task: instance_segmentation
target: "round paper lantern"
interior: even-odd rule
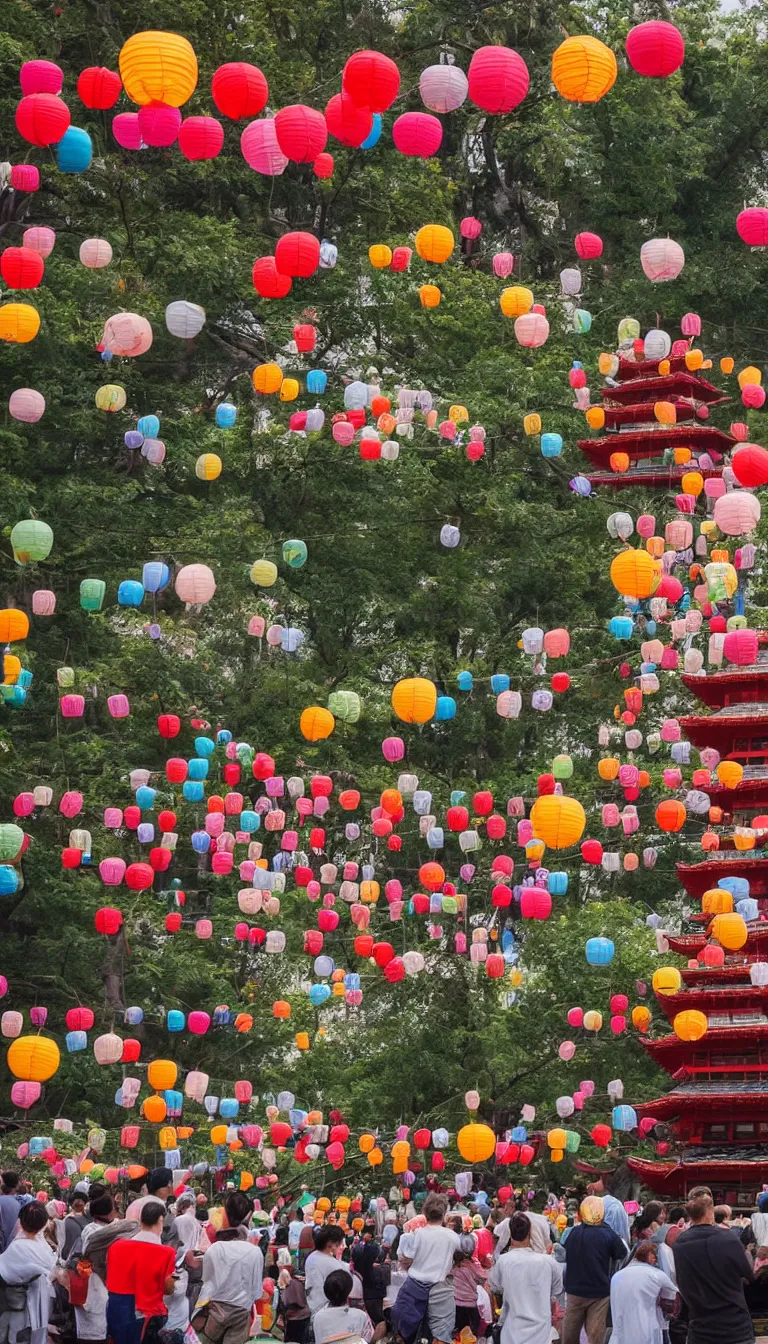
[[[396,683],[392,693],[392,707],[397,717],[407,723],[426,723],[434,717],[437,703],[437,692],[434,683],[423,678],[407,678]]]
[[[35,59],[24,63],[21,67],[19,74],[19,78],[22,94],[27,95],[38,93],[46,93],[59,94],[63,86],[63,70],[53,62],[42,59]]]
[[[43,226],[37,226],[26,229],[21,239],[23,247],[35,250],[45,259],[50,255],[54,248],[56,236],[53,229]]]
[[[686,1010],[675,1015],[672,1023],[675,1034],[682,1040],[687,1042],[698,1041],[706,1034],[708,1027],[707,1017],[704,1013],[697,1010]]]
[[[567,848],[579,842],[586,824],[585,812],[578,800],[561,795],[551,794],[539,796],[531,809],[530,818],[534,836],[543,841],[547,848],[556,849]]]
[[[249,124],[243,131],[240,142],[241,151],[248,165],[255,171],[267,176],[277,176],[283,173],[289,161],[288,156],[284,154],[278,141],[274,118],[264,118]]]
[[[77,174],[85,171],[91,164],[93,147],[89,134],[81,128],[70,126],[56,145],[56,155],[58,168],[64,174]]]
[[[280,150],[291,160],[297,162],[312,162],[325,149],[328,131],[324,117],[320,112],[303,104],[295,104],[282,109],[275,114],[274,123],[275,133]]]
[[[278,241],[275,248],[275,262],[277,269],[281,274],[292,277],[307,278],[314,274],[320,262],[320,244],[313,234],[305,232],[292,232],[283,235]]]
[[[730,951],[737,951],[746,944],[748,936],[747,926],[742,914],[735,913],[718,914],[712,922],[711,931],[713,935],[724,948]]]
[[[516,339],[521,346],[529,348],[537,348],[544,344],[549,336],[550,329],[548,320],[543,314],[532,311],[519,317],[515,321],[514,328]]]
[[[88,238],[80,245],[79,254],[80,263],[90,269],[102,269],[112,262],[113,252],[111,245],[107,240],[99,238]]]
[[[58,1046],[53,1040],[40,1036],[16,1037],[8,1050],[6,1060],[9,1069],[13,1076],[24,1081],[43,1082],[51,1078],[60,1065],[60,1054]]]
[[[685,823],[687,813],[684,804],[678,800],[664,800],[656,809],[655,818],[661,830],[670,833],[679,831]]]
[[[649,280],[656,283],[674,280],[682,272],[685,261],[685,254],[680,244],[669,238],[650,239],[642,245],[640,255],[642,269]]]
[[[644,599],[651,596],[658,586],[660,575],[658,565],[646,551],[629,549],[618,554],[611,564],[610,575],[613,585],[622,596],[638,599]]]
[[[403,155],[416,157],[428,157],[437,152],[442,141],[442,126],[437,118],[427,113],[417,112],[407,112],[396,118],[392,128],[392,135],[395,146]]]
[[[492,114],[504,114],[511,111],[520,104],[528,93],[530,82],[528,69],[522,57],[515,51],[504,46],[486,46],[480,48],[473,54],[468,71],[468,97],[481,109]]]
[[[181,300],[169,304],[165,311],[165,320],[168,331],[174,336],[187,340],[193,339],[202,329],[206,320],[205,310],[200,305]]]
[[[106,384],[97,390],[94,400],[97,408],[110,413],[115,413],[123,409],[126,403],[127,397],[125,389],[118,385]]]
[[[419,80],[419,90],[423,102],[432,112],[445,113],[456,110],[465,102],[468,92],[468,82],[466,74],[457,65],[437,64],[427,67],[421,74]]]
[[[30,342],[37,335],[40,325],[40,317],[38,312],[28,304],[7,303],[0,305],[0,339],[12,343],[24,344]]]
[[[580,259],[593,259],[601,256],[603,251],[603,243],[601,238],[596,234],[589,232],[582,232],[577,234],[574,241],[575,249]]]
[[[346,93],[334,94],[325,107],[325,120],[329,134],[347,147],[358,148],[369,136],[373,123],[372,112],[366,107],[361,107]]]
[[[112,119],[112,133],[117,143],[123,148],[134,151],[141,149],[143,145],[137,113],[119,113]]]
[[[22,192],[33,192],[38,190],[40,186],[40,174],[36,166],[28,164],[12,165],[10,179],[10,184],[13,189]]]
[[[118,62],[120,74],[127,95],[133,102],[143,106],[153,102],[159,102],[178,108],[191,97],[197,85],[198,69],[195,52],[187,39],[175,33],[160,31],[145,31],[133,35],[124,44],[120,52]]]
[[[122,89],[122,82],[118,73],[103,67],[86,67],[78,77],[77,90],[78,95],[86,107],[93,110],[109,110],[116,104]]]
[[[313,164],[314,175],[320,179],[329,179],[333,174],[335,166],[333,156],[329,153],[325,152],[317,156]]]
[[[625,46],[629,63],[636,72],[647,77],[664,78],[669,76],[681,67],[685,53],[684,40],[679,30],[669,22],[654,20],[634,26],[628,33]]]
[[[464,1161],[472,1165],[486,1161],[494,1154],[496,1146],[496,1137],[493,1130],[485,1124],[471,1124],[463,1126],[459,1131],[456,1140],[459,1152]]]
[[[400,85],[400,75],[396,63],[382,53],[370,50],[362,50],[352,55],[345,64],[342,75],[342,88],[358,106],[368,108],[374,113],[387,111],[397,96]]]
[[[15,121],[18,132],[26,140],[40,148],[59,143],[70,125],[70,112],[65,103],[55,94],[40,92],[23,97],[18,104],[15,113]]]
[[[135,357],[145,353],[152,345],[153,335],[151,325],[147,319],[135,313],[121,312],[109,318],[105,323],[102,334],[102,344],[115,355],[123,357]]]
[[[328,710],[319,706],[311,706],[303,711],[300,718],[300,730],[305,739],[312,742],[322,740],[330,736],[335,726],[335,720],[333,714]]]
[[[96,1061],[101,1065],[115,1064],[122,1060],[124,1041],[114,1033],[107,1033],[97,1038],[94,1043],[93,1050]]]
[[[198,161],[212,159],[218,156],[224,144],[224,128],[218,120],[209,116],[190,116],[182,121],[178,131],[178,145],[183,156],[190,161]]]
[[[511,286],[503,289],[499,299],[499,305],[504,316],[513,318],[527,313],[533,308],[534,296],[531,290],[523,286]]]
[[[38,391],[28,388],[22,388],[14,391],[9,398],[9,411],[11,416],[18,421],[26,423],[35,423],[41,419],[45,411],[46,405],[45,398]]]
[[[290,276],[279,273],[274,257],[258,258],[253,267],[252,276],[254,287],[259,295],[264,298],[275,299],[284,298],[291,291],[292,281]]]
[[[233,121],[248,117],[256,117],[262,111],[268,100],[268,83],[260,68],[244,62],[231,62],[220,66],[213,74],[211,88],[213,100],[218,110]]]
[[[723,646],[723,654],[727,661],[739,666],[748,666],[756,662],[759,644],[757,635],[755,631],[744,629],[736,629],[725,634]]]
[[[768,452],[762,447],[756,444],[745,443],[736,450],[731,459],[731,466],[735,477],[739,484],[748,488],[756,488],[768,484]]]
[[[569,101],[589,103],[598,101],[611,89],[617,77],[617,65],[614,53],[603,43],[591,36],[568,37],[555,51],[552,58],[552,81],[560,94]]]
[[[764,207],[749,207],[741,211],[737,217],[736,228],[739,236],[748,246],[761,247],[768,245],[768,209]]]
[[[201,605],[210,601],[216,590],[216,581],[210,568],[202,564],[193,564],[184,567],[179,571],[175,579],[174,585],[176,593],[183,602],[194,605]]]
[[[454,236],[450,229],[444,226],[433,224],[429,224],[419,229],[415,237],[415,245],[417,253],[422,259],[434,263],[441,264],[448,260],[454,248]]]
[[[761,514],[760,503],[756,496],[742,491],[734,491],[715,500],[714,520],[721,532],[729,536],[740,536],[754,530],[760,520]]]

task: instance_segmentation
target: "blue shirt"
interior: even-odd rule
[[[623,1204],[609,1193],[603,1196],[604,1212],[604,1223],[626,1242],[627,1251],[630,1245],[630,1228],[628,1216]]]
[[[565,1288],[568,1294],[588,1298],[607,1298],[610,1293],[610,1268],[612,1260],[626,1258],[626,1248],[615,1232],[605,1223],[595,1225],[581,1224],[572,1229],[565,1243]]]

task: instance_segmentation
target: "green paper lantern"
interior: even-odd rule
[[[24,833],[20,827],[12,823],[0,824],[0,862],[7,862],[15,858],[19,852],[24,841]]]
[[[102,607],[106,590],[105,581],[98,579],[84,579],[80,585],[80,602],[81,608],[87,611],[99,611]]]
[[[328,698],[328,708],[335,717],[345,723],[354,724],[359,720],[361,712],[361,701],[359,696],[355,691],[341,690],[331,693]]]
[[[53,532],[49,525],[42,521],[34,519],[28,519],[17,523],[11,531],[11,542],[16,562],[23,565],[43,560],[49,555],[53,544]]]

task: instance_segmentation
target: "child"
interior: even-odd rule
[[[359,1308],[349,1306],[348,1302],[353,1286],[352,1274],[342,1268],[330,1273],[325,1280],[324,1289],[329,1306],[322,1308],[316,1312],[313,1322],[315,1344],[322,1344],[338,1335],[357,1335],[370,1344],[379,1339],[386,1333],[386,1324],[382,1322],[374,1328],[368,1314]]]
[[[308,1333],[310,1314],[306,1298],[303,1281],[297,1277],[293,1267],[282,1269],[277,1283],[280,1289],[280,1305],[278,1315],[278,1323],[282,1325],[285,1344],[305,1344]]]
[[[477,1287],[483,1276],[475,1257],[475,1238],[470,1234],[462,1234],[460,1238],[460,1249],[454,1253],[453,1279],[456,1308],[455,1333],[459,1334],[464,1327],[468,1327],[477,1338],[480,1333],[480,1314],[477,1302]]]

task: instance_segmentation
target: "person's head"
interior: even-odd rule
[[[428,1224],[435,1225],[443,1224],[447,1211],[447,1201],[444,1196],[431,1192],[425,1200],[422,1211]]]
[[[686,1217],[686,1212],[684,1206],[680,1205],[673,1205],[668,1208],[667,1220],[670,1224],[679,1225],[684,1224]]]
[[[226,1225],[230,1228],[235,1228],[249,1221],[253,1210],[252,1201],[242,1192],[237,1191],[228,1193],[224,1202],[224,1209]]]
[[[714,1204],[711,1193],[705,1188],[700,1188],[696,1194],[692,1193],[686,1205],[686,1214],[688,1219],[693,1225],[706,1224],[714,1224]]]
[[[86,1203],[86,1196],[75,1189],[70,1199],[69,1207],[71,1212],[77,1214],[84,1214]]]
[[[2,1182],[2,1194],[11,1194],[15,1192],[19,1183],[19,1174],[13,1171],[6,1171],[1,1174],[0,1179]]]
[[[152,1199],[142,1206],[140,1213],[141,1230],[147,1232],[161,1233],[165,1215],[165,1205],[158,1200]]]
[[[353,1277],[346,1269],[338,1269],[330,1273],[325,1280],[324,1287],[325,1295],[331,1307],[343,1307],[347,1302],[353,1287]]]
[[[473,1258],[475,1250],[475,1240],[469,1233],[462,1233],[459,1237],[459,1247],[454,1253],[454,1263],[458,1265]]]
[[[184,1192],[178,1198],[176,1202],[176,1216],[180,1216],[191,1211],[195,1206],[195,1197],[193,1193],[189,1192]]]
[[[113,1199],[110,1195],[103,1195],[89,1201],[89,1213],[93,1220],[102,1223],[108,1223],[112,1221],[117,1217]]]
[[[110,1192],[104,1183],[94,1182],[88,1186],[88,1198],[89,1202],[102,1197]]]
[[[521,1212],[513,1215],[510,1221],[510,1243],[515,1246],[527,1247],[530,1243],[531,1231],[531,1219],[525,1214]]]
[[[295,1221],[304,1222],[304,1212],[302,1208],[297,1208],[294,1212],[293,1217]]]
[[[640,1242],[635,1251],[635,1259],[637,1263],[655,1266],[657,1262],[657,1245],[652,1241],[649,1240]]]
[[[460,1215],[449,1213],[445,1221],[448,1228],[459,1235],[461,1235],[463,1228],[463,1221]]]
[[[756,1248],[755,1255],[755,1271],[761,1270],[768,1273],[768,1245],[761,1245]]]
[[[363,1241],[370,1242],[375,1238],[375,1223],[366,1223],[363,1229]]]
[[[37,1236],[46,1226],[49,1220],[47,1210],[42,1203],[36,1201],[25,1205],[19,1210],[19,1222],[22,1232],[28,1237],[32,1238]]]
[[[597,1196],[589,1195],[582,1200],[580,1205],[579,1212],[582,1223],[589,1225],[598,1225],[602,1223],[604,1219],[604,1207],[603,1200]]]
[[[281,1224],[277,1226],[275,1234],[275,1246],[287,1246],[289,1241],[289,1235],[288,1226]]]
[[[167,1200],[172,1193],[173,1179],[173,1172],[167,1168],[157,1168],[150,1171],[147,1180],[147,1193],[154,1196],[159,1200]]]
[[[652,1200],[645,1204],[642,1211],[641,1217],[644,1218],[646,1225],[656,1224],[658,1226],[663,1223],[666,1216],[665,1207],[661,1202]]]
[[[768,1212],[768,1191],[762,1191],[757,1198],[757,1207],[760,1212]],[[5,1175],[1,1178],[5,1181]]]
[[[605,1191],[605,1187],[603,1179],[587,1184],[587,1194],[593,1196],[600,1198],[603,1198]]]
[[[716,1225],[723,1226],[728,1226],[732,1216],[732,1212],[731,1207],[726,1204],[721,1204],[714,1207],[714,1221]]]
[[[315,1246],[318,1251],[334,1254],[338,1248],[344,1241],[344,1233],[342,1228],[336,1225],[322,1225],[316,1234],[315,1241]]]

